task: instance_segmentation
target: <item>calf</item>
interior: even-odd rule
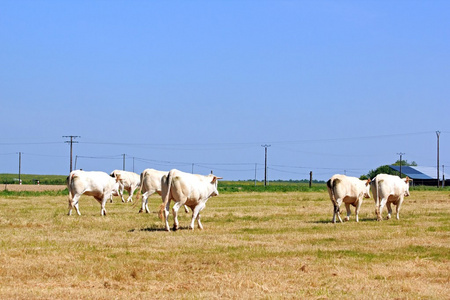
[[[331,177],[327,182],[327,187],[329,195],[334,207],[332,222],[336,223],[336,214],[342,224],[342,220],[340,216],[340,205],[344,202],[346,207],[347,213],[345,220],[347,222],[350,218],[350,205],[355,206],[355,214],[356,222],[359,222],[358,214],[364,198],[370,198],[370,186],[369,188],[370,179],[366,180],[361,180],[355,177],[351,177],[343,175],[337,174]]]

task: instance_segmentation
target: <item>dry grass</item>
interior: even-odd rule
[[[16,197],[0,198],[0,294],[2,299],[138,299],[171,298],[196,299],[200,298],[263,299],[296,298],[323,299],[331,298],[356,299],[366,298],[389,299],[448,299],[450,274],[449,249],[450,209],[448,192],[422,192],[416,191],[405,201],[400,214],[401,220],[375,221],[373,200],[367,200],[363,205],[359,223],[352,221],[342,224],[331,224],[332,205],[326,192],[302,193],[248,193],[224,194],[210,200],[201,216],[205,230],[186,231],[189,215],[181,214],[180,223],[183,229],[176,232],[164,233],[162,222],[156,217],[160,199],[154,196],[150,198],[151,214],[138,214],[139,207],[117,201],[107,204],[107,217],[100,217],[100,206],[93,198],[82,197],[80,204],[81,216],[67,216],[67,197]]]
[[[14,184],[1,184],[2,190],[13,191],[29,191],[33,192],[52,191],[57,191],[66,189],[68,187],[65,185],[28,185],[22,184],[24,185]]]

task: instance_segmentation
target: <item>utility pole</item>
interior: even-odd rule
[[[442,182],[442,187],[445,187],[445,176],[444,165],[442,165],[442,171],[443,175],[442,179],[443,177]]]
[[[272,145],[270,145],[264,144],[266,145],[260,145],[265,148],[265,164],[264,181],[264,186],[268,185],[267,184],[267,148],[271,146]]]
[[[402,176],[402,156],[406,153],[399,152],[401,153],[398,153],[396,154],[400,156],[400,179]]]
[[[122,154],[123,156],[123,171],[125,171],[125,161],[126,159],[125,158],[126,154]]]
[[[21,181],[21,154],[23,153],[19,152],[18,155],[19,153],[19,175],[18,173],[19,180],[19,184],[23,183]]]
[[[72,150],[73,146],[73,143],[79,143],[73,140],[76,138],[80,138],[80,136],[75,136],[71,135],[69,136],[62,136],[65,138],[70,138],[70,141],[65,141],[65,143],[70,143],[70,172],[72,172],[72,160],[73,148]]]
[[[439,170],[439,143],[440,133],[441,133],[440,131],[436,131],[437,139],[437,185],[438,189],[440,187]]]

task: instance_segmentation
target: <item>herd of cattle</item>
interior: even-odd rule
[[[166,231],[170,231],[168,220],[169,211],[171,200],[175,202],[172,209],[174,220],[174,230],[178,229],[179,225],[177,214],[180,207],[184,206],[185,211],[188,212],[188,206],[192,211],[192,218],[188,229],[194,229],[194,224],[196,219],[199,228],[203,229],[200,219],[200,213],[204,208],[208,199],[219,194],[217,187],[219,177],[212,174],[208,175],[189,174],[175,169],[168,172],[151,169],[146,169],[139,175],[133,172],[114,170],[110,175],[104,172],[76,170],[71,172],[67,179],[67,184],[69,192],[69,216],[74,208],[80,216],[78,201],[83,194],[94,197],[101,205],[101,215],[106,215],[105,205],[108,199],[112,202],[113,196],[120,196],[124,203],[124,190],[128,191],[129,196],[125,202],[131,202],[135,191],[139,188],[137,198],[142,195],[142,205],[139,212],[149,212],[148,203],[148,197],[157,192],[162,198],[159,214],[160,218],[164,219]],[[340,215],[340,204],[345,203],[347,214],[345,220],[350,220],[350,205],[355,206],[355,217],[357,223],[360,208],[364,198],[370,198],[370,189],[375,199],[375,212],[378,220],[382,220],[381,213],[385,205],[388,210],[387,219],[391,218],[392,209],[391,204],[396,205],[396,218],[399,219],[399,211],[405,196],[409,196],[409,178],[402,179],[397,176],[380,174],[371,180],[361,180],[357,178],[338,174],[331,177],[327,182],[327,187],[329,195],[334,207],[332,222],[336,223],[336,215],[342,223]]]
[[[200,219],[200,213],[204,208],[208,199],[219,194],[217,189],[218,179],[223,179],[212,174],[206,176],[186,173],[174,169],[168,172],[160,171],[152,169],[146,169],[139,175],[135,173],[126,171],[115,170],[110,174],[97,171],[90,171],[76,170],[71,172],[67,179],[67,184],[69,192],[69,216],[74,208],[80,216],[78,201],[83,194],[94,197],[101,205],[101,215],[106,215],[106,211],[105,206],[108,199],[112,200],[112,195],[119,195],[124,203],[123,191],[128,190],[129,195],[127,202],[132,201],[132,197],[136,189],[140,187],[136,197],[139,197],[142,193],[142,205],[140,212],[149,212],[148,203],[148,197],[155,192],[162,196],[163,203],[160,207],[159,217],[165,219],[165,230],[170,231],[168,219],[170,203],[173,199],[175,203],[172,209],[174,217],[174,230],[178,229],[179,225],[177,217],[178,210],[182,205],[188,213],[187,207],[191,208],[192,212],[192,218],[189,228],[194,230],[194,223],[196,219],[199,228],[203,229]]]

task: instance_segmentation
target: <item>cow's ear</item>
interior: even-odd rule
[[[213,176],[212,182],[210,183],[214,183],[219,179],[224,179],[221,177]]]
[[[366,185],[369,185],[371,181],[370,179],[371,178],[367,179]]]

